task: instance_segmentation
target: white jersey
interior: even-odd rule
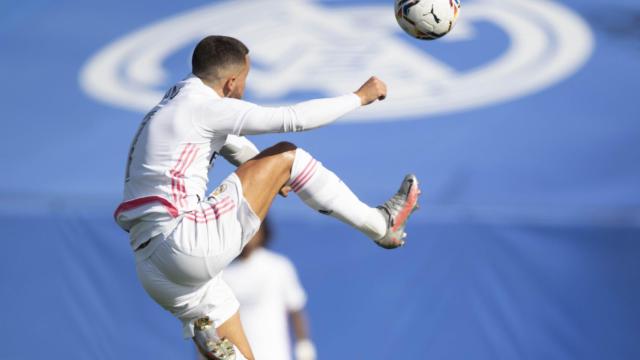
[[[360,99],[355,93],[338,97],[307,101],[288,107],[263,107],[241,100],[221,97],[198,78],[192,75],[170,88],[161,102],[147,114],[137,132],[131,146],[126,171],[124,199],[114,214],[117,223],[124,229],[130,232],[131,244],[134,249],[150,238],[162,234],[167,235],[176,225],[182,215],[194,211],[200,201],[204,200],[208,181],[208,174],[216,155],[223,147],[254,146],[241,136],[265,133],[302,131],[325,125],[360,106]]]
[[[288,314],[290,312],[302,310],[306,302],[306,295],[299,281],[293,264],[283,256],[263,248],[258,248],[246,259],[239,259],[229,265],[223,272],[223,277],[236,296],[240,304],[240,311],[242,324],[256,359],[273,360],[291,360],[291,345],[289,339]]]

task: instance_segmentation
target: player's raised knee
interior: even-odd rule
[[[297,146],[290,142],[283,141],[276,144],[266,149],[259,154],[257,158],[261,158],[270,157],[268,158],[276,157],[280,158],[280,161],[284,160],[292,163],[295,157],[295,153]]]
[[[285,141],[281,141],[271,147],[278,152],[293,152],[297,149],[296,145],[290,142]]]

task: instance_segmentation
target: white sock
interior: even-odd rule
[[[304,150],[297,148],[291,173],[291,177],[288,183],[298,195],[307,205],[316,210],[336,218],[356,228],[375,241],[385,235],[387,226],[385,218],[378,209],[372,208],[360,201],[354,193],[331,171],[327,169]]]

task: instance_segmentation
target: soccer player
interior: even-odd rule
[[[281,142],[261,152],[243,135],[308,130],[329,124],[348,112],[386,97],[386,84],[373,76],[356,91],[339,97],[312,100],[286,107],[263,107],[241,100],[250,67],[249,49],[237,39],[221,36],[208,36],[199,42],[193,52],[191,75],[170,88],[158,105],[146,115],[132,141],[126,166],[124,200],[116,210],[114,216],[118,224],[130,234],[130,243],[135,253],[137,274],[144,288],[155,301],[182,321],[185,338],[193,338],[202,353],[212,359],[231,359],[236,349],[249,360],[254,358],[239,319],[237,299],[221,278],[222,269],[233,260],[257,231],[277,193],[285,196],[292,190],[311,208],[349,224],[384,248],[396,248],[404,243],[406,220],[417,207],[418,181],[414,175],[406,175],[396,195],[377,208],[363,204],[338,177],[305,151],[288,142]],[[206,197],[209,170],[218,154],[239,167]]]

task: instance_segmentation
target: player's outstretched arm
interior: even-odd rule
[[[292,106],[278,107],[263,107],[242,100],[226,98],[208,105],[206,111],[212,112],[196,118],[205,119],[202,124],[205,130],[225,132],[236,135],[252,135],[265,133],[292,132],[309,130],[330,124],[342,116],[360,107],[385,98],[387,93],[385,83],[373,76],[353,93],[337,97],[318,99],[302,102]]]

